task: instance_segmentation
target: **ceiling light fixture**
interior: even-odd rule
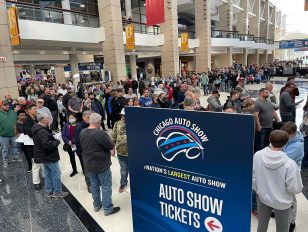
[[[85,8],[85,5],[84,4],[80,4],[81,9],[82,8]]]

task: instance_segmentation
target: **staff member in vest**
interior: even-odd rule
[[[100,130],[101,124],[101,116],[96,113],[92,113],[89,120],[90,124],[88,128],[82,130],[80,137],[80,142],[83,152],[82,154],[85,168],[89,175],[91,183],[91,190],[93,199],[94,211],[98,212],[102,206],[106,217],[112,214],[117,213],[120,209],[120,207],[114,207],[112,203],[112,176],[110,168],[111,164],[111,152],[114,148],[114,144],[111,139],[105,131]],[[101,186],[101,193],[100,190],[100,184]]]

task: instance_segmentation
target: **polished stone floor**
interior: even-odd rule
[[[79,162],[76,156],[77,167],[79,172],[76,176],[70,178],[71,168],[68,154],[63,151],[59,146],[61,160],[60,165],[62,173],[62,181],[64,188],[68,190],[71,194],[67,198],[56,200],[52,200],[45,198],[43,190],[35,192],[32,185],[31,173],[26,173],[26,167],[25,163],[12,163],[8,168],[4,169],[0,160],[0,177],[3,181],[0,184],[0,232],[59,232],[63,231],[80,232],[98,232],[102,231],[111,232],[133,232],[132,225],[130,193],[129,185],[124,193],[118,193],[120,175],[118,159],[112,157],[112,170],[113,202],[115,206],[121,206],[121,211],[117,214],[105,217],[102,211],[94,213],[91,194],[88,193]],[[306,232],[308,227],[307,217],[308,213],[308,170],[302,170],[302,174],[304,185],[303,194],[297,195],[298,205],[298,211],[296,232]],[[300,88],[300,95],[296,100],[306,99],[308,91],[308,81],[303,79],[298,81]],[[277,96],[285,78],[275,78],[274,92]],[[246,85],[255,98],[258,90],[265,84],[254,85]],[[297,124],[300,124],[302,119],[302,108],[305,103],[304,101],[298,108],[297,113]],[[251,231],[256,231],[257,223],[257,218],[251,215]],[[275,231],[275,221],[271,219],[268,232]],[[221,102],[224,102],[229,93],[221,93]],[[202,97],[201,101],[204,107],[208,106],[206,102],[207,97]]]
[[[85,226],[76,215],[78,215],[78,212],[74,213],[74,207],[71,208],[70,205],[78,206],[78,203],[74,197],[70,196],[65,199],[49,199],[44,196],[44,191],[34,191],[32,184],[32,174],[26,172],[26,166],[24,162],[14,162],[4,169],[1,163],[0,168],[0,177],[3,181],[0,185],[0,231],[3,232],[56,232],[65,231],[75,232],[98,231],[103,231],[100,227],[96,226],[97,229],[89,224]],[[89,214],[85,212],[81,212],[82,217],[91,222],[97,225],[97,223],[90,217],[86,218]],[[79,210],[84,208],[80,206]]]

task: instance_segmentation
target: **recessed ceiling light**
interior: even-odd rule
[[[80,4],[81,9],[82,8],[85,8],[85,5],[84,4]]]

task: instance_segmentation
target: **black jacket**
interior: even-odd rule
[[[82,148],[80,142],[80,133],[81,133],[83,129],[87,128],[89,125],[84,122],[84,120],[80,121],[82,122],[78,122],[75,130],[75,137],[76,153],[78,154],[82,154]]]
[[[62,103],[63,105],[66,109],[68,112],[68,104],[69,100],[73,97],[68,93],[67,93],[63,96]]]
[[[121,119],[121,114],[120,116],[121,111],[125,106],[125,98],[123,97],[119,97],[115,99],[111,99],[112,111],[111,115],[114,122],[120,121]]]
[[[58,149],[58,145],[60,144],[60,141],[54,138],[51,131],[46,127],[43,127],[43,126],[39,124],[35,124],[34,126],[33,124],[32,132],[34,144],[34,159],[35,163],[52,163],[56,162],[60,160]]]
[[[37,123],[37,120],[36,119],[32,119],[31,116],[27,115],[27,117],[23,125],[23,130],[24,134],[28,135],[31,139],[32,137],[32,128],[35,123]]]

